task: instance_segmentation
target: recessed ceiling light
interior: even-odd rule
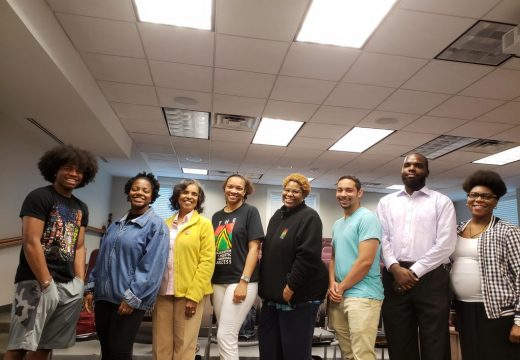
[[[164,107],[163,111],[167,124],[168,129],[171,136],[205,139],[209,139],[209,125],[210,123],[209,119],[210,115],[209,112],[204,112],[182,109]]]
[[[403,185],[399,185],[395,184],[397,185],[393,185],[386,187],[386,189],[397,190],[402,190],[406,187]]]
[[[266,118],[262,118],[252,142],[254,144],[259,144],[281,146],[287,146],[292,139],[303,124],[303,122],[288,120]]]
[[[403,155],[404,156],[411,153],[419,153],[423,155],[428,159],[435,159],[471,144],[479,140],[478,138],[465,137],[448,135],[442,135],[418,147]]]
[[[185,158],[187,160],[185,161],[196,163],[200,163],[202,162],[202,158],[197,156],[189,156]]]
[[[310,177],[309,177],[306,179],[310,182],[311,182],[316,178]]]
[[[520,146],[518,146],[513,148],[475,161],[473,163],[485,164],[498,165],[503,165],[520,160]]]
[[[396,130],[376,129],[370,128],[354,127],[331,147],[327,150],[335,151],[356,152],[361,153],[394,132]]]
[[[175,102],[185,106],[193,106],[198,104],[198,102],[196,99],[189,97],[182,96],[178,96],[173,99]]]
[[[139,21],[148,22],[207,30],[211,30],[212,26],[212,8],[213,0],[191,0],[187,1],[183,0],[134,0],[136,7]]]
[[[183,167],[182,170],[183,173],[186,174],[207,175],[208,174],[208,170],[204,169],[186,168]]]
[[[300,31],[297,36],[297,41],[361,48],[386,15],[390,10],[395,2],[394,0],[313,0]]]

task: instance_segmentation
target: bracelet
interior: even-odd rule
[[[41,282],[40,283],[40,288],[41,290],[45,290],[52,282],[52,276],[51,278],[45,281]]]

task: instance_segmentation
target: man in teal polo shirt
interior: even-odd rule
[[[383,288],[380,275],[380,252],[381,226],[376,214],[361,206],[361,199],[363,195],[360,182],[355,176],[345,175],[338,180],[336,190],[336,197],[344,212],[344,216],[335,222],[332,232],[333,255],[329,267],[329,287],[328,294],[330,303],[329,312],[330,325],[335,331],[341,350],[343,359],[351,359],[376,360],[374,349],[383,297]]]

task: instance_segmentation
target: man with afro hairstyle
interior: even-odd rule
[[[11,324],[7,349],[4,360],[23,359],[27,353],[30,359],[47,359],[51,349],[71,347],[75,342],[75,327],[82,305],[85,268],[85,254],[84,239],[85,229],[88,223],[88,207],[72,194],[73,190],[84,186],[93,181],[98,169],[97,160],[92,153],[67,145],[62,145],[49,150],[41,157],[38,166],[43,177],[52,184],[32,191],[24,200],[20,213],[22,220],[22,246],[19,263],[15,278],[15,292],[12,308]]]

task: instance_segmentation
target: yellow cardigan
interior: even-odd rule
[[[176,297],[185,297],[198,303],[202,300],[203,296],[213,292],[211,281],[215,265],[215,242],[214,231],[210,220],[200,215],[195,209],[189,223],[180,230],[175,239],[173,256],[174,268],[174,287]],[[167,227],[171,230],[175,215],[166,220]]]

